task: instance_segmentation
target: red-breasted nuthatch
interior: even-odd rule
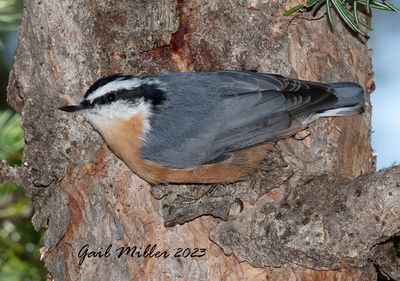
[[[265,157],[265,148],[262,144],[275,141],[295,134],[320,117],[353,115],[361,113],[364,107],[364,91],[358,84],[349,82],[324,84],[287,78],[279,75],[244,71],[217,71],[196,73],[168,73],[157,76],[137,77],[119,74],[103,78],[95,82],[87,91],[80,105],[60,107],[62,111],[81,113],[102,136],[112,151],[118,156],[139,176],[151,183],[224,183],[237,181],[254,172]]]

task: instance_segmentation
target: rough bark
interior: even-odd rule
[[[35,213],[32,221],[36,229],[47,225],[43,258],[54,280],[360,280],[375,280],[376,272],[372,261],[383,265],[376,253],[380,244],[399,232],[399,168],[373,175],[375,158],[370,147],[370,120],[371,108],[368,97],[373,85],[368,47],[339,24],[333,33],[324,19],[315,21],[293,20],[281,16],[284,9],[291,4],[284,1],[249,0],[233,1],[189,0],[119,1],[95,0],[35,1],[25,1],[23,21],[9,88],[9,101],[22,116],[26,143],[23,169],[10,169],[1,164],[0,171],[5,178],[17,177],[34,203]],[[168,71],[197,71],[213,69],[254,69],[323,82],[351,80],[358,82],[365,87],[367,94],[366,112],[360,116],[320,120],[296,136],[278,142],[270,147],[269,154],[258,173],[244,182],[229,185],[185,186],[172,185],[151,187],[131,172],[124,163],[111,153],[101,138],[82,117],[68,115],[56,110],[57,106],[78,102],[89,85],[101,76],[122,72],[138,75],[153,74]],[[169,258],[117,257],[116,248],[127,245],[145,248],[149,244],[157,244],[157,250],[170,252]],[[105,251],[112,244],[110,257],[88,257],[79,265],[78,252],[87,243],[90,251]],[[178,248],[204,248],[207,254],[203,257],[179,258],[172,257]]]
[[[391,240],[390,242],[384,243],[376,247],[375,252],[373,258],[374,263],[378,266],[381,273],[388,278],[390,278],[393,280],[400,280],[400,267],[399,258],[397,257],[398,253],[396,251],[395,246]]]

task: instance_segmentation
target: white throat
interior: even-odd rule
[[[143,116],[144,126],[144,131],[142,137],[145,141],[145,136],[151,129],[149,119],[152,113],[151,110],[151,104],[145,102],[143,98],[138,100],[135,104],[132,104],[127,101],[122,100],[118,100],[110,104],[101,105],[97,105],[89,110],[82,111],[82,115],[89,121],[94,128],[102,134],[103,132],[116,124],[116,122],[129,120],[140,114]]]

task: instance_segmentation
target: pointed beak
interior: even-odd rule
[[[87,109],[91,108],[92,107],[90,103],[86,100],[85,100],[78,105],[75,105],[59,107],[58,109],[63,111],[72,113],[81,111]]]
[[[60,107],[57,109],[67,112],[73,112],[71,113],[75,112],[85,109],[86,109],[88,108],[82,105],[73,105],[71,106],[66,106]]]

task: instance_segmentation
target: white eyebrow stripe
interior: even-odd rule
[[[141,79],[135,78],[131,78],[127,80],[118,80],[110,82],[102,86],[91,93],[85,99],[90,100],[90,102],[93,102],[93,100],[104,95],[109,92],[116,91],[123,89],[125,89],[129,90],[141,84]]]

